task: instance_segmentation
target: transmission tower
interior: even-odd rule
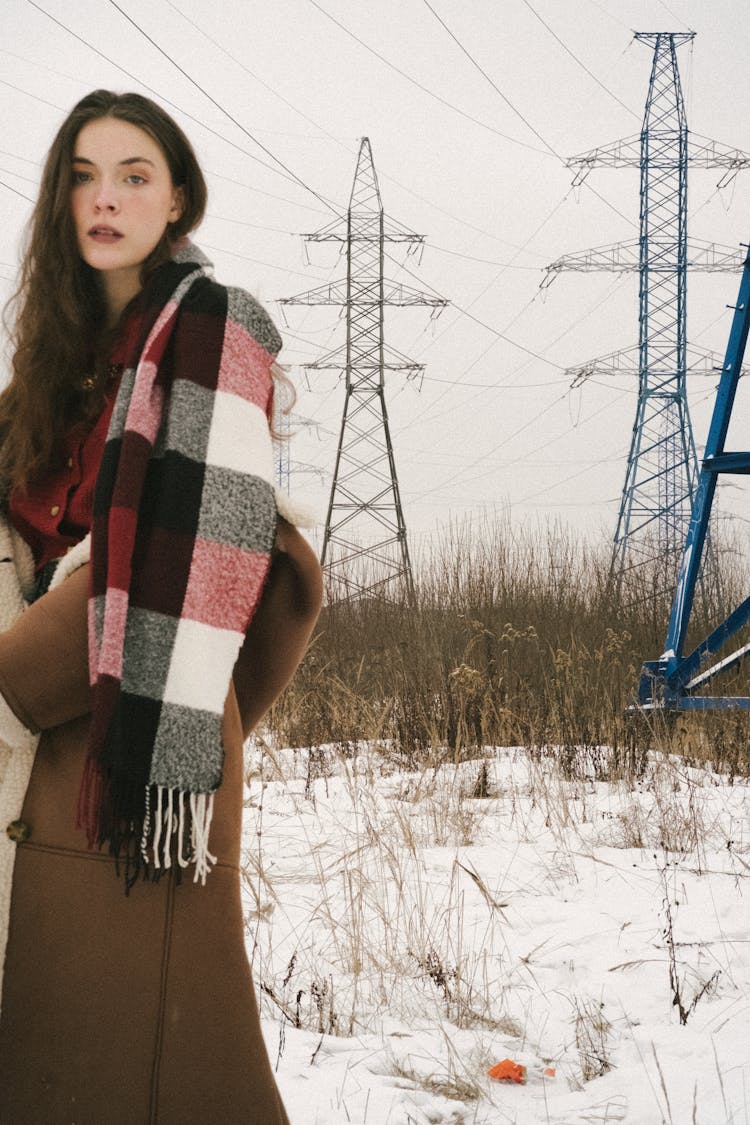
[[[579,185],[594,167],[640,167],[640,236],[637,244],[616,244],[562,257],[548,267],[545,285],[561,270],[639,272],[639,339],[636,368],[631,359],[632,349],[614,353],[570,371],[574,385],[594,374],[637,373],[639,381],[638,401],[612,553],[612,573],[618,580],[625,570],[658,557],[671,579],[675,576],[687,530],[699,471],[686,394],[686,373],[709,374],[719,365],[712,353],[688,347],[686,328],[687,269],[709,272],[735,270],[744,258],[740,250],[687,240],[687,165],[724,168],[719,188],[729,183],[738,170],[750,166],[750,155],[704,138],[689,137],[676,53],[679,46],[693,39],[694,33],[657,33],[636,33],[635,39],[653,46],[653,60],[641,134],[572,158],[567,165],[578,170],[573,185]]]
[[[425,240],[385,217],[368,137],[362,139],[345,225],[339,219],[305,239],[311,242],[340,242],[346,249],[347,278],[281,301],[285,305],[338,305],[346,310],[346,343],[306,368],[310,370],[334,368],[345,372],[346,393],[321,557],[330,599],[350,598],[374,593],[388,595],[403,587],[410,599],[413,595],[412,573],[385,398],[385,372],[399,370],[415,376],[423,367],[385,346],[384,313],[386,305],[405,306],[422,305],[441,310],[448,302],[385,279],[384,262],[386,243],[402,243],[413,249]]]
[[[295,393],[291,383],[275,382],[272,419],[275,473],[278,486],[283,492],[290,493],[292,472],[296,475],[303,473],[322,475],[318,469],[311,465],[293,461],[290,456],[290,444],[294,426],[302,428],[320,430],[321,428],[315,420],[303,417],[291,409],[295,399]]]

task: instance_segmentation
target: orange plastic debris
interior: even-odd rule
[[[486,1073],[492,1078],[499,1081],[505,1080],[514,1082],[518,1084],[525,1084],[526,1080],[526,1067],[507,1058],[495,1064]]]

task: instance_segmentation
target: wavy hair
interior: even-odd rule
[[[5,321],[13,351],[10,382],[0,395],[0,476],[7,492],[25,486],[59,464],[64,432],[75,418],[96,416],[103,404],[106,358],[117,331],[106,330],[106,306],[98,274],[80,258],[71,207],[72,165],[75,143],[82,128],[92,121],[109,116],[139,127],[154,139],[165,156],[174,186],[182,189],[183,210],[142,265],[142,280],[171,255],[172,245],[199,225],[205,210],[207,195],[205,180],[190,142],[175,121],[156,103],[137,93],[118,94],[98,89],[82,99],[66,118],[52,144],[44,166],[38,199],[28,226],[18,288],[5,309]],[[86,393],[81,389],[84,375],[94,375],[95,389]]]

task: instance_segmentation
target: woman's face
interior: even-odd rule
[[[168,224],[180,218],[183,206],[181,189],[174,187],[166,159],[158,143],[148,133],[134,125],[111,117],[103,117],[90,122],[81,129],[75,142],[72,169],[71,205],[79,251],[84,261],[101,275],[111,319],[115,319],[141,286],[140,266],[158,244]]]

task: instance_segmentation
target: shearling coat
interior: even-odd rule
[[[137,882],[127,897],[110,855],[88,849],[85,833],[75,827],[80,784],[87,752],[90,703],[88,664],[87,599],[91,585],[86,564],[32,604],[10,628],[0,620],[0,689],[15,715],[42,732],[14,843],[15,856],[0,1027],[0,1125],[288,1125],[263,1042],[245,942],[240,895],[240,848],[243,739],[290,678],[301,658],[323,599],[319,565],[305,541],[280,518],[269,578],[238,656],[222,708],[218,701],[224,759],[221,783],[215,794],[210,846],[218,860],[204,887],[188,878],[178,885],[174,867],[157,882]],[[278,514],[297,517],[283,496],[277,495]]]
[[[126,898],[109,856],[88,850],[84,834],[74,827],[74,814],[86,749],[89,692],[86,659],[86,598],[88,579],[85,567],[34,604],[4,638],[15,669],[33,668],[48,690],[30,689],[25,703],[41,725],[56,722],[42,734],[22,814],[29,836],[17,845],[0,1035],[0,1125],[288,1125],[263,1043],[245,943],[240,894],[240,844],[243,730],[234,686],[227,697],[223,727],[226,757],[223,782],[217,793],[212,844],[219,861],[204,887],[187,880],[177,886],[173,874],[156,883],[139,882]]]

